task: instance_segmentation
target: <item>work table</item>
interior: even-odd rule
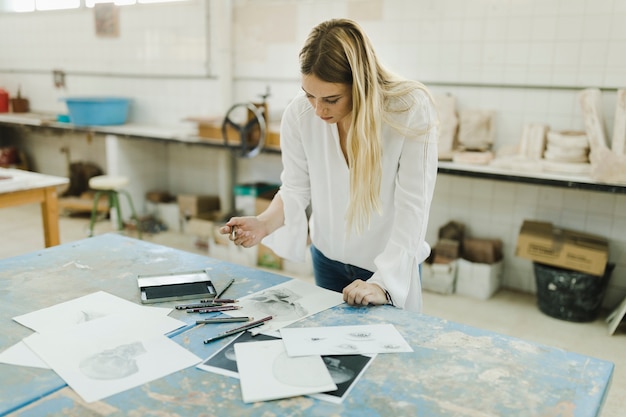
[[[95,403],[85,403],[51,370],[0,364],[0,415],[89,415],[123,416],[159,413],[182,416],[214,415],[219,416],[297,415],[316,416],[470,416],[482,415],[595,417],[599,415],[611,381],[614,365],[606,361],[436,318],[387,306],[369,307],[351,307],[343,304],[294,323],[295,327],[392,323],[415,351],[410,353],[378,355],[342,404],[335,404],[307,397],[247,404],[242,401],[238,380],[191,367]],[[104,291],[139,304],[138,275],[208,269],[212,279],[227,281],[234,277],[237,283],[229,288],[229,297],[238,298],[287,281],[286,277],[114,234],[106,234],[0,261],[0,287],[5,295],[0,310],[3,331],[0,335],[0,351],[16,343],[33,332],[13,321],[13,317],[99,291]],[[174,309],[170,315],[186,322],[188,326],[170,337],[201,358],[207,358],[231,340],[225,339],[206,345],[203,340],[219,332],[218,326],[193,326],[198,316]],[[176,302],[158,303],[158,306],[173,308]]]

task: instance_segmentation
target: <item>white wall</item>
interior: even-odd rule
[[[297,53],[311,27],[330,17],[352,17],[365,27],[383,61],[397,73],[426,82],[434,92],[455,94],[460,109],[480,108],[497,110],[495,149],[517,145],[524,123],[545,123],[555,130],[584,128],[575,96],[585,87],[602,87],[607,132],[612,132],[616,88],[626,88],[626,1],[617,0],[194,0],[189,5],[172,4],[121,12],[120,38],[107,40],[107,47],[135,51],[137,70],[145,66],[146,44],[127,24],[147,15],[168,29],[149,32],[149,27],[138,23],[156,51],[190,50],[202,43],[202,31],[207,32],[207,52],[203,55],[208,75],[144,76],[89,74],[88,67],[74,73],[68,69],[68,91],[55,90],[52,84],[51,70],[64,65],[57,57],[98,61],[97,53],[80,48],[79,39],[93,29],[91,11],[40,13],[36,16],[0,14],[0,52],[14,47],[21,50],[0,54],[0,85],[14,94],[19,84],[34,109],[45,111],[63,111],[62,104],[56,100],[63,94],[123,94],[133,97],[132,121],[140,123],[194,128],[182,120],[187,116],[222,115],[232,101],[256,100],[270,86],[269,104],[271,117],[278,119],[283,108],[299,88]],[[617,263],[605,303],[610,308],[626,296],[626,239],[621,232],[626,229],[626,195],[585,191],[440,175],[431,214],[429,241],[434,242],[437,229],[451,219],[465,222],[474,237],[501,237],[506,247],[505,285],[525,291],[535,291],[530,262],[513,256],[516,234],[524,218],[550,220],[564,227],[600,234],[610,239],[611,261]],[[165,157],[172,171],[182,169],[168,178],[173,192],[201,192],[202,183],[192,173],[210,167],[190,168],[190,163],[202,165],[193,147],[172,147]],[[278,180],[277,156],[266,155],[241,167],[241,180]],[[60,19],[74,36],[57,34]],[[124,72],[133,72],[132,60],[125,56]],[[25,59],[36,55],[36,65]],[[189,63],[197,70],[198,60]],[[182,38],[175,33],[191,34]]]

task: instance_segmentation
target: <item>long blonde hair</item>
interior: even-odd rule
[[[299,54],[302,75],[313,75],[325,82],[346,84],[351,86],[352,94],[352,115],[351,122],[347,135],[347,157],[350,170],[350,203],[346,216],[348,231],[354,227],[358,234],[369,226],[373,210],[382,215],[380,196],[382,170],[382,124],[386,123],[403,132],[407,131],[407,126],[398,126],[389,117],[390,112],[402,112],[408,110],[413,103],[408,93],[416,89],[421,89],[428,93],[424,85],[418,82],[401,78],[383,67],[377,58],[369,38],[357,23],[348,19],[333,19],[321,23],[313,28]],[[389,101],[394,99],[393,110]]]

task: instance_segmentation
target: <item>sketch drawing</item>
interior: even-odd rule
[[[347,396],[352,388],[369,365],[374,357],[363,355],[330,355],[326,356],[321,356],[334,382],[337,386],[337,390],[329,391],[324,393],[311,395],[315,398],[335,403],[341,403]]]
[[[238,377],[238,371],[234,347],[235,343],[244,343],[256,341],[273,340],[277,339],[276,337],[260,334],[253,337],[250,332],[243,332],[230,343],[200,364],[199,363],[198,368],[227,376]]]
[[[353,331],[355,332],[350,332],[347,334],[347,338],[354,340],[366,341],[373,340],[374,340],[372,333],[373,332],[363,331]]]
[[[240,310],[224,312],[230,316],[245,316],[262,317],[271,315],[273,318],[257,328],[250,330],[254,334],[263,333],[267,334],[311,315],[343,303],[343,294],[316,286],[303,280],[291,280],[239,298]]]
[[[281,328],[281,334],[289,356],[303,356],[315,354],[323,355],[344,354],[364,354],[410,352],[411,348],[393,325],[389,324],[378,324],[374,325],[344,326],[309,327],[299,328]]]
[[[342,365],[340,357],[336,356],[324,356],[323,359],[329,371],[334,382],[338,385],[348,381],[355,377],[355,371],[346,367]]]
[[[78,316],[75,324],[79,324],[97,319],[105,316],[109,313],[103,311],[91,310],[92,311],[85,310],[81,310],[77,312]]]
[[[250,297],[249,299],[255,302],[255,307],[268,315],[272,315],[275,319],[283,321],[290,320],[297,320],[306,316],[309,312],[297,301],[302,297],[290,289],[286,288],[272,288]]]
[[[86,376],[93,379],[102,380],[107,380],[120,379],[134,374],[139,372],[139,367],[135,358],[140,355],[147,353],[147,351],[141,342],[133,342],[135,343],[123,344],[111,349],[106,349],[91,355],[80,361],[79,366],[80,371]]]

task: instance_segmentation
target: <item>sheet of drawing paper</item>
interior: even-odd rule
[[[273,340],[281,340],[278,338],[270,335],[260,334],[254,336],[249,332],[247,331],[242,333],[235,338],[228,344],[198,365],[197,368],[210,372],[237,378],[239,378],[237,364],[235,356],[234,347],[235,343],[243,343]]]
[[[177,329],[185,325],[185,323],[181,321],[160,313],[157,314],[153,311],[140,309],[135,311],[131,314],[127,313],[126,321],[130,323],[135,323],[136,326],[144,330],[148,329],[159,334],[165,334]],[[50,368],[37,354],[30,349],[28,345],[21,341],[0,353],[0,363],[4,363],[13,365],[43,368]]]
[[[252,316],[256,318],[260,318],[272,315],[273,319],[250,331],[254,334],[263,333],[270,333],[311,315],[343,303],[343,297],[341,293],[325,289],[301,280],[294,279],[253,294],[240,298],[238,304],[242,309],[224,312],[231,316]]]
[[[112,314],[97,320],[90,321],[52,333],[36,333],[24,339],[25,343],[39,356],[79,395],[87,402],[93,402],[157,379],[185,368],[196,365],[201,359],[150,326],[138,326],[124,314]]]
[[[306,356],[295,358],[288,357],[281,340],[266,341],[234,344],[240,378],[243,401],[247,403],[277,399],[329,391],[338,389],[320,356]]]
[[[26,366],[49,369],[49,366],[38,356],[22,341],[21,341],[0,352],[0,363],[21,366]]]
[[[99,291],[88,295],[74,299],[19,316],[12,318],[17,322],[38,332],[55,331],[70,326],[96,319],[114,313],[128,312],[129,314],[133,314],[138,310],[145,312],[151,312],[158,315],[168,315],[173,309],[160,307],[144,306],[126,300],[103,291]]]
[[[375,324],[371,325],[337,326],[295,328],[284,328],[280,330],[287,353],[291,356],[319,355],[356,354],[366,354],[412,352],[411,348],[403,337],[392,324]]]
[[[312,394],[309,396],[322,400],[338,404],[342,402],[347,396],[373,360],[376,355],[324,355],[322,358],[334,382],[337,386],[337,390],[316,394]]]

